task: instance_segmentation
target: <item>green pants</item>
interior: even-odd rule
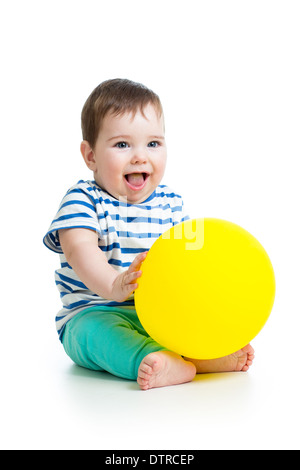
[[[167,349],[154,341],[146,332],[142,326],[137,316],[135,309],[130,307],[118,307],[120,308],[99,306],[90,308],[80,312],[76,315],[66,324],[62,340],[64,348],[69,357],[77,364],[86,368],[99,371],[106,371],[114,375],[127,379],[136,380],[138,375],[138,371],[140,364],[144,357],[153,352]]]

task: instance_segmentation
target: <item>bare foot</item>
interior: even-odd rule
[[[228,356],[222,358],[210,360],[197,360],[188,358],[184,358],[188,361],[191,361],[196,367],[198,373],[209,373],[222,372],[247,371],[252,364],[254,357],[254,350],[250,344],[249,344],[243,348],[235,353]]]
[[[153,353],[151,353],[144,358],[139,367],[137,382],[142,390],[146,390],[157,387],[163,387],[163,386],[180,384],[192,381],[196,374],[196,367],[190,362],[184,360],[181,356],[169,351],[160,351]]]

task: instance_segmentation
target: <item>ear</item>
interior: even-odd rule
[[[90,145],[88,141],[84,141],[81,143],[80,150],[82,155],[87,166],[90,170],[95,171],[96,167],[94,152]]]

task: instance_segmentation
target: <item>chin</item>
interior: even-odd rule
[[[141,197],[135,196],[134,198],[130,197],[127,198],[127,202],[130,204],[139,204],[145,201],[149,196],[146,195],[145,197]]]

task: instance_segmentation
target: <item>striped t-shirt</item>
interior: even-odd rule
[[[139,204],[129,204],[125,201],[118,200],[99,187],[95,181],[81,181],[68,190],[61,203],[58,211],[43,241],[48,248],[60,255],[61,268],[55,271],[55,281],[61,296],[63,307],[56,316],[56,325],[58,333],[61,339],[65,324],[76,314],[84,309],[99,305],[114,306],[134,306],[134,299],[133,294],[126,302],[120,303],[107,300],[98,296],[87,288],[67,262],[60,245],[59,234],[59,229],[76,228],[85,228],[93,230],[98,233],[98,246],[106,256],[108,261],[117,271],[122,272],[128,268],[138,254],[149,250],[160,235],[173,226],[187,219],[184,210],[182,198],[165,185],[159,185],[149,198]]]

